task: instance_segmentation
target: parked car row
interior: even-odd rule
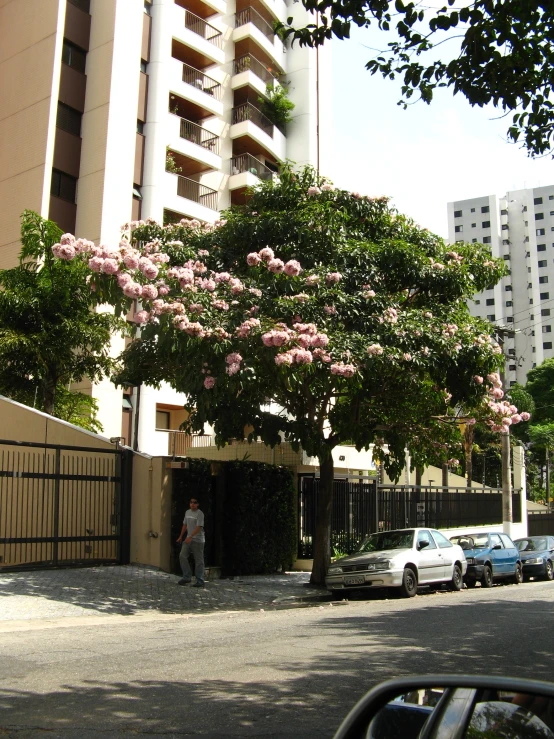
[[[326,586],[328,590],[346,595],[352,590],[383,588],[398,588],[404,597],[414,597],[419,586],[446,584],[453,590],[461,590],[464,583],[471,589],[479,581],[482,587],[491,587],[495,581],[502,580],[518,584],[532,577],[541,577],[551,581],[554,576],[554,536],[527,537],[513,541],[507,534],[496,532],[480,532],[455,536],[448,538],[438,530],[425,528],[413,528],[375,533],[366,538],[355,553],[337,560],[329,567],[326,578]]]

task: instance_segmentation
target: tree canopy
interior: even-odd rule
[[[502,260],[492,260],[488,246],[478,244],[450,246],[389,206],[387,197],[374,198],[336,189],[309,167],[297,173],[285,166],[278,180],[261,183],[244,206],[233,208],[214,227],[186,219],[164,227],[151,221],[127,224],[120,244],[102,248],[75,242],[71,258],[88,266],[96,296],[126,309],[123,300],[141,299],[143,308],[135,315],[139,333],[123,356],[124,366],[119,383],[156,385],[165,380],[188,397],[189,431],[203,433],[206,422],[214,428],[218,444],[244,437],[274,445],[287,441],[320,459],[321,490],[314,558],[314,581],[322,581],[329,558],[329,534],[333,481],[332,448],[346,441],[363,450],[374,444],[389,474],[398,478],[405,462],[405,447],[409,445],[414,465],[449,456],[445,418],[450,407],[484,405],[496,430],[506,430],[504,418],[514,411],[500,406],[502,395],[496,370],[502,363],[502,351],[489,333],[489,323],[470,316],[465,299],[497,281],[506,269]]]
[[[506,135],[512,142],[521,142],[533,157],[552,151],[554,131],[554,102],[552,98],[552,81],[554,77],[554,6],[550,0],[474,0],[468,3],[450,0],[444,5],[428,7],[400,0],[301,0],[306,9],[318,14],[317,21],[303,28],[292,28],[292,18],[276,27],[282,37],[291,37],[302,45],[317,46],[334,36],[340,39],[349,38],[351,26],[366,27],[376,25],[381,32],[384,47],[390,33],[393,37],[384,50],[376,52],[366,65],[371,74],[380,74],[386,79],[402,79],[402,98],[399,103],[405,107],[415,96],[429,104],[436,89],[446,87],[465,96],[471,105],[481,107],[491,104],[506,114],[514,113]]]
[[[64,256],[66,247],[59,243],[67,241],[55,223],[43,219],[35,212],[25,211],[22,217],[22,247],[19,266],[0,271],[0,393],[93,430],[101,430],[94,420],[95,401],[80,393],[69,393],[67,386],[88,377],[93,382],[112,372],[114,363],[109,354],[111,331],[123,325],[110,312],[94,312],[98,298],[87,283],[88,266],[81,262],[55,258]]]

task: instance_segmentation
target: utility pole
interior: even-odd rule
[[[506,533],[511,534],[511,529],[513,521],[511,469],[510,439],[509,426],[505,433],[501,433],[502,467],[502,501],[503,523]],[[496,337],[504,357],[504,341],[506,337],[513,337],[515,331],[496,326],[495,329]],[[504,386],[505,378],[504,368],[500,373]]]
[[[547,512],[550,508],[550,448],[547,444],[546,449],[546,483],[545,487],[546,495],[546,501]]]

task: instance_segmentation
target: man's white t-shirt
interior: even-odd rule
[[[200,531],[193,537],[193,541],[205,542],[204,525],[204,515],[202,511],[198,509],[194,511],[190,509],[186,511],[183,522],[187,527],[186,537],[190,536],[197,526],[202,527]]]

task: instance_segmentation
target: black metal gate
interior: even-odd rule
[[[331,550],[334,557],[353,552],[364,537],[373,532],[409,527],[450,528],[502,524],[502,489],[476,488],[471,491],[464,487],[388,485],[378,485],[376,478],[360,477],[350,477],[346,479],[336,479],[334,483],[333,508],[331,527]],[[315,533],[317,502],[320,480],[312,476],[300,475],[299,480],[298,505],[298,558],[311,558],[313,551],[313,537]],[[514,522],[521,522],[521,490],[515,490],[512,495],[513,515]]]
[[[90,448],[86,447],[0,440],[0,570],[30,567],[49,567],[104,563],[129,563],[130,521],[132,454],[131,450]]]

